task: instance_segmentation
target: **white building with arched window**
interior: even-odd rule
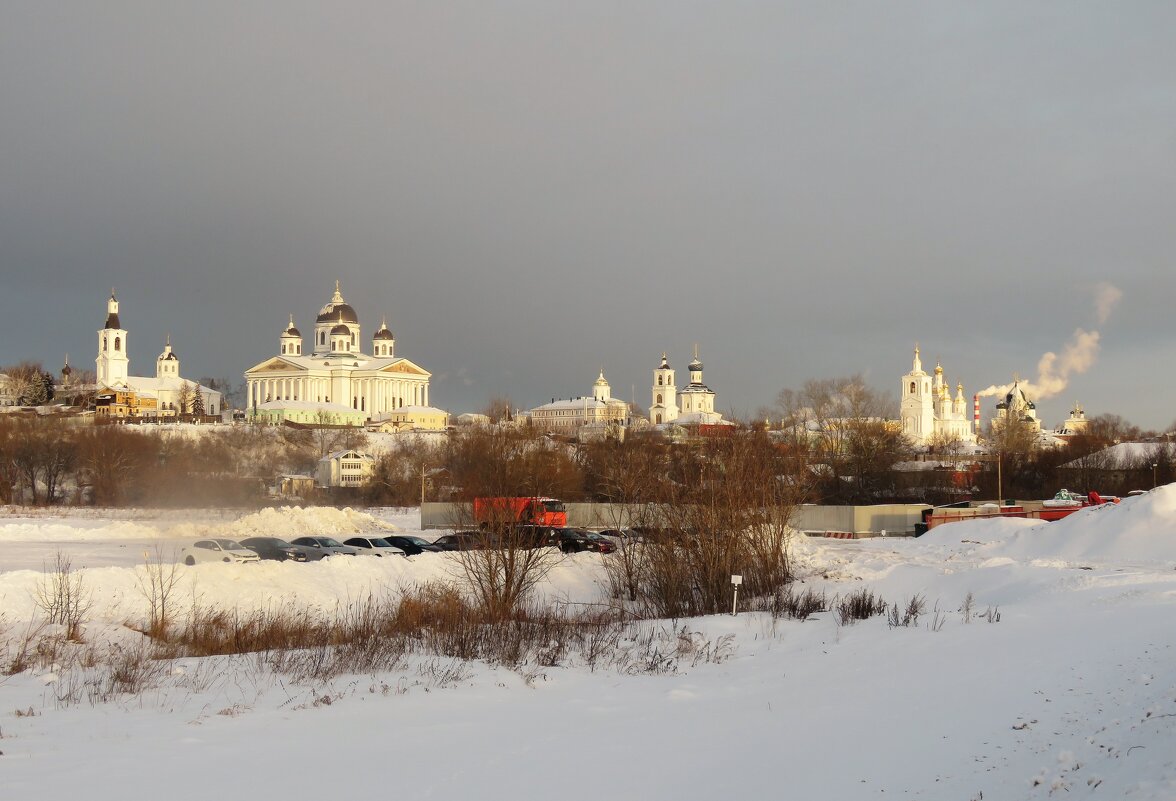
[[[936,441],[944,443],[957,441],[961,444],[974,445],[977,441],[972,421],[969,417],[962,383],[957,384],[955,398],[952,397],[941,366],[937,363],[933,377],[923,370],[918,346],[915,346],[912,370],[902,377],[900,412],[903,433],[917,445],[928,445]]]
[[[696,346],[694,358],[688,366],[690,382],[680,390],[676,387],[674,370],[669,365],[667,354],[663,352],[660,365],[653,370],[652,401],[649,414],[650,422],[656,425],[666,423],[676,423],[680,425],[727,425],[721,414],[714,411],[715,393],[703,381],[703,363],[699,360]]]
[[[145,413],[153,417],[172,417],[194,414],[202,410],[204,415],[217,416],[222,413],[222,396],[219,391],[182,378],[179,357],[173,349],[169,333],[164,349],[157,358],[155,377],[129,376],[128,331],[122,328],[119,316],[119,304],[112,290],[108,303],[108,311],[104,328],[98,331],[98,354],[96,360],[96,388],[100,396],[107,390],[116,393],[128,393],[155,400],[155,404],[143,404],[143,409],[151,409]]]
[[[611,389],[602,368],[593,386],[593,395],[563,400],[552,399],[550,403],[533,408],[527,414],[532,426],[543,430],[564,431],[573,430],[585,426],[623,426],[628,424],[630,413],[629,403],[611,396]]]
[[[385,321],[371,338],[371,354],[362,351],[361,328],[355,310],[344,300],[337,281],[333,297],[317,312],[310,353],[304,353],[301,332],[295,327],[293,316],[279,338],[279,353],[245,372],[247,387],[247,404],[251,417],[258,419],[263,406],[269,420],[285,406],[307,410],[307,404],[319,406],[328,413],[350,410],[366,420],[378,419],[392,411],[408,407],[428,407],[430,373],[411,361],[395,355],[395,340]]]

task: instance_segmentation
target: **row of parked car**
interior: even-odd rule
[[[636,535],[628,530],[615,529],[596,532],[581,528],[565,527],[549,527],[525,525],[512,527],[505,531],[496,531],[488,529],[460,531],[440,536],[433,544],[447,551],[517,547],[526,548],[555,547],[565,553],[585,552],[612,553],[629,542],[635,541]]]
[[[565,553],[584,552],[612,553],[639,537],[634,531],[618,529],[595,532],[579,528],[552,528],[536,526],[519,526],[506,533],[497,533],[488,530],[460,531],[440,536],[432,542],[414,535],[355,536],[341,542],[329,536],[304,536],[288,541],[275,537],[250,537],[239,541],[227,538],[212,538],[200,540],[181,550],[181,561],[188,566],[209,562],[255,562],[261,560],[312,562],[334,555],[367,555],[379,557],[408,556],[431,552],[474,550],[514,546],[527,548],[556,547]]]
[[[334,555],[369,555],[379,557],[406,556],[441,550],[422,538],[409,535],[382,536],[355,536],[340,542],[332,537],[322,536],[305,536],[288,541],[275,537],[251,537],[239,541],[226,538],[213,538],[201,540],[181,550],[181,561],[188,565],[206,562],[253,562],[261,560],[312,562]]]

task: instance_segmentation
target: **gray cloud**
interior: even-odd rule
[[[0,360],[89,361],[109,286],[120,289],[134,369],[147,372],[169,329],[188,373],[234,375],[273,353],[289,312],[304,329],[339,277],[368,334],[386,313],[400,352],[446,378],[431,399],[457,412],[481,407],[491,395],[508,395],[522,406],[588,391],[602,363],[617,395],[648,404],[650,373],[663,349],[682,368],[697,341],[722,408],[748,412],[808,378],[867,371],[878,386],[895,388],[917,340],[971,391],[1031,367],[1088,313],[1090,288],[1104,282],[1123,290],[1119,311],[1098,322],[1100,357],[1041,409],[1047,421],[1061,419],[1070,400],[1156,427],[1172,422],[1172,385],[1152,368],[1176,357],[1167,316],[1176,281],[1168,263],[1176,235],[1170,221],[1176,175],[1176,58],[1168,38],[1176,20],[1171,4],[988,4],[532,3],[211,3],[183,7],[113,2],[7,6],[0,39],[0,260],[6,311]]]

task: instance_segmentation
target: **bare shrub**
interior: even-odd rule
[[[34,621],[30,621],[13,641],[5,640],[3,675],[16,675],[35,666],[38,644],[44,635],[44,624]]]
[[[884,600],[865,587],[837,599],[834,605],[838,625],[850,625],[859,620],[866,620],[876,615],[886,614],[888,606]]]
[[[172,616],[172,599],[181,577],[179,562],[174,559],[165,559],[161,547],[157,545],[152,552],[144,551],[144,564],[142,572],[136,571],[136,582],[141,596],[147,601],[149,612],[147,632],[150,636],[161,639],[165,638]]]
[[[897,603],[891,606],[888,615],[888,625],[892,628],[917,626],[919,617],[925,612],[925,600],[922,596],[915,594],[908,602],[905,608],[901,610]]]
[[[147,641],[127,647],[117,645],[112,648],[104,666],[106,670],[99,670],[98,675],[88,683],[88,698],[93,703],[108,701],[120,694],[137,695],[155,684],[165,671],[164,663],[155,659]]]
[[[506,619],[522,605],[560,559],[561,555],[557,548],[537,547],[533,538],[518,526],[506,526],[498,530],[487,547],[472,548],[458,551],[456,561],[459,568],[459,576],[477,600],[487,616],[492,619]]]
[[[774,619],[784,618],[805,621],[815,613],[827,611],[827,599],[824,592],[817,593],[813,588],[806,588],[801,592],[796,592],[791,584],[779,589],[761,601],[757,608],[767,611]]]
[[[92,595],[85,586],[82,574],[73,570],[69,557],[58,550],[53,565],[47,566],[44,576],[37,584],[33,594],[34,603],[44,613],[48,623],[64,626],[67,639],[80,641],[81,623],[92,607]]]
[[[974,597],[972,593],[968,592],[960,609],[961,616],[964,623],[970,623],[974,615]]]
[[[935,632],[940,632],[946,620],[946,616],[940,608],[937,600],[932,613],[931,617],[927,624],[930,631]]]

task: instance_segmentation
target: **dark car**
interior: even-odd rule
[[[567,553],[590,551],[604,553],[610,553],[616,550],[616,546],[603,537],[593,535],[584,529],[572,528],[552,528],[549,534],[548,544],[559,548],[562,552]]]
[[[291,543],[275,537],[252,537],[241,540],[241,545],[254,552],[263,560],[289,561],[302,562],[317,561],[325,557],[326,553]]]
[[[292,544],[321,551],[325,555],[357,555],[359,551],[355,547],[342,544],[333,538],[322,536],[306,536],[291,540]]]
[[[391,544],[381,537],[357,536],[345,540],[344,544],[358,548],[360,554],[373,555],[378,557],[391,556],[408,556],[403,550]]]
[[[618,547],[615,541],[600,533],[588,531],[584,533],[589,539],[598,544],[600,553],[612,553],[616,551]]]
[[[485,531],[459,531],[438,537],[432,544],[442,551],[457,551],[483,549],[489,547],[491,543],[491,536]]]
[[[438,552],[444,549],[420,537],[408,535],[395,535],[393,536],[385,536],[384,539],[392,545],[400,548],[408,555],[417,555],[426,552]]]
[[[605,529],[597,533],[610,540],[619,547],[624,547],[636,543],[641,542],[642,538],[640,534],[632,529]]]

